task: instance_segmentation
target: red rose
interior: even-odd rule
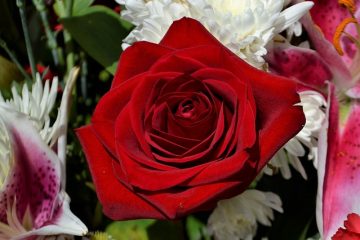
[[[360,240],[360,217],[358,214],[352,213],[353,214],[349,214],[347,218],[348,219],[344,221],[345,230],[344,228],[339,228],[335,235],[332,238],[332,240]]]
[[[103,205],[105,214],[114,219],[148,218],[171,219],[180,217],[196,211],[208,210],[214,207],[218,200],[242,193],[276,151],[300,130],[305,120],[301,107],[293,105],[300,101],[293,81],[257,70],[244,62],[224,47],[199,23],[194,20],[185,18],[172,25],[160,44],[141,42],[136,43],[122,54],[111,89],[98,103],[90,125],[80,128],[77,132],[88,160],[99,199]]]

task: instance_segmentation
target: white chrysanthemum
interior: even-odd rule
[[[264,63],[263,57],[267,52],[265,46],[276,34],[286,29],[300,18],[310,9],[313,4],[312,2],[305,2],[294,5],[282,11],[284,4],[284,0],[244,0],[240,1],[236,0],[121,0],[120,3],[125,5],[126,9],[121,12],[123,18],[131,22],[137,26],[124,41],[124,48],[137,41],[144,40],[151,42],[157,43],[161,40],[173,21],[185,16],[199,20],[216,38],[232,51],[245,60],[256,67],[261,68]]]
[[[49,144],[52,140],[56,140],[57,131],[58,125],[58,121],[55,121],[51,126],[49,115],[53,108],[56,100],[58,87],[58,78],[56,77],[51,81],[51,87],[49,81],[46,81],[44,87],[40,76],[37,72],[36,78],[36,82],[32,85],[32,89],[33,90],[29,91],[27,84],[24,84],[20,96],[15,86],[12,86],[11,90],[12,94],[12,99],[8,100],[4,100],[0,92],[0,103],[5,103],[8,107],[17,111],[25,114],[29,116],[33,123],[35,127],[39,132],[42,138],[45,142]]]
[[[271,222],[274,218],[273,210],[283,213],[281,198],[272,192],[264,192],[252,189],[253,190],[247,190],[241,194],[233,198],[219,201],[218,205],[210,216],[208,222],[208,228],[210,233],[217,239],[237,240],[242,239],[251,240],[256,233],[258,221],[261,225],[271,226]]]
[[[308,147],[308,159],[314,161],[314,166],[317,167],[317,140],[319,131],[325,119],[324,107],[326,106],[326,101],[322,95],[315,91],[304,91],[299,93],[301,101],[299,105],[303,107],[304,114],[306,119],[306,122],[302,130],[293,138],[289,142],[285,144],[283,148],[279,150],[269,163],[273,168],[278,168],[285,179],[291,178],[291,173],[289,164],[293,166],[305,179],[307,178],[306,173],[298,157],[304,157],[307,151],[304,147]],[[267,174],[272,175],[273,171],[266,167],[263,171]]]
[[[159,43],[173,22],[185,16],[190,17],[191,15],[189,5],[185,1],[169,0],[121,0],[120,3],[126,6],[126,10],[121,11],[122,17],[135,25],[137,27],[124,39],[124,43],[122,46],[124,49],[133,43],[139,41],[147,41],[155,43]]]

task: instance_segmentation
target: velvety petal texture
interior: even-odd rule
[[[76,131],[85,152],[94,181],[98,196],[107,215],[114,219],[148,218],[169,219],[179,218],[193,212],[212,209],[220,199],[232,197],[244,191],[275,152],[299,131],[304,123],[304,117],[301,107],[295,105],[300,102],[296,83],[288,79],[268,74],[254,68],[247,64],[223,46],[196,20],[185,18],[175,22],[159,45],[140,41],[130,47],[123,53],[110,91],[103,96],[97,105],[90,124]]]

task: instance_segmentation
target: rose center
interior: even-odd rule
[[[176,116],[184,118],[192,118],[195,114],[195,107],[194,103],[192,99],[185,99],[180,103],[176,112]]]

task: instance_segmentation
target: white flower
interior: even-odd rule
[[[281,200],[278,195],[271,192],[262,192],[254,189],[252,190],[247,190],[241,194],[233,198],[219,201],[218,205],[210,216],[208,222],[208,228],[210,233],[215,236],[216,239],[237,240],[242,239],[251,240],[256,233],[257,227],[257,222],[266,226],[271,226],[271,222],[274,218],[273,210],[283,213]]]
[[[173,22],[185,16],[191,16],[189,5],[185,1],[159,0],[150,1],[140,0],[123,0],[120,2],[126,6],[126,10],[121,11],[122,17],[137,26],[124,40],[123,48],[127,47],[133,43],[139,41],[147,41],[155,43],[159,43]]]
[[[121,12],[123,18],[131,22],[137,26],[124,41],[124,48],[137,41],[144,40],[157,43],[162,39],[172,22],[185,16],[196,19],[202,23],[220,42],[249,63],[256,67],[261,68],[265,62],[263,57],[267,52],[265,47],[270,40],[277,34],[286,29],[304,15],[312,6],[313,2],[303,2],[292,6],[282,11],[284,4],[283,0],[181,0],[122,0],[121,2],[127,9]]]
[[[288,164],[292,165],[306,180],[307,176],[306,173],[298,157],[303,157],[307,152],[305,146],[308,150],[308,154],[307,156],[309,160],[313,160],[315,168],[317,165],[317,140],[319,131],[325,120],[325,112],[326,102],[323,96],[319,93],[315,91],[304,91],[299,93],[301,101],[299,105],[303,107],[304,114],[306,119],[306,122],[302,130],[293,138],[288,141],[275,155],[269,163],[273,168],[278,168],[285,179],[290,179],[292,175]],[[273,171],[266,167],[263,171],[267,174],[272,175]]]
[[[5,105],[14,110],[28,115],[30,120],[32,120],[34,126],[39,132],[43,140],[47,143],[53,142],[57,139],[58,121],[55,121],[51,126],[49,114],[52,110],[54,106],[57,95],[58,87],[58,79],[56,76],[50,83],[50,79],[46,81],[44,87],[39,73],[36,73],[36,82],[32,85],[32,89],[30,92],[27,85],[28,84],[24,84],[20,96],[14,84],[11,89],[12,93],[12,99],[8,100],[4,100],[0,92],[0,103],[5,103]]]

